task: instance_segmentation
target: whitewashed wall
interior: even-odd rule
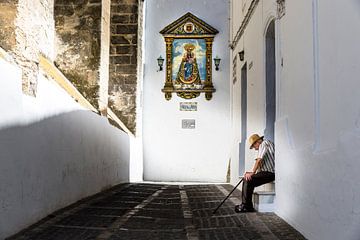
[[[106,119],[82,108],[53,82],[46,79],[40,74],[38,78],[38,94],[36,98],[26,96],[22,94],[21,85],[21,70],[0,58],[0,112],[0,240],[17,232],[55,211],[79,200],[119,183],[128,181],[129,175],[129,137],[121,131],[111,126]]]
[[[360,177],[358,173],[360,152],[360,97],[358,93],[360,70],[360,49],[357,45],[360,41],[360,28],[353,27],[360,22],[360,4],[356,1],[304,0],[306,1],[286,1],[286,15],[276,23],[278,64],[277,93],[277,116],[275,132],[276,150],[276,213],[292,225],[309,239],[314,240],[333,239],[356,240],[360,239],[360,188]],[[265,55],[262,49],[264,38],[261,34],[265,32],[267,20],[272,11],[269,1],[261,1],[244,35],[246,61],[253,61],[254,67],[263,64]],[[263,131],[265,118],[263,106],[265,101],[263,95],[256,95],[257,99],[250,92],[263,93],[264,79],[264,70],[257,68],[255,73],[248,76],[249,105],[250,111],[248,131]],[[234,100],[240,92],[233,90]],[[234,17],[232,21],[242,21]],[[234,149],[232,157],[237,157]],[[279,66],[282,59],[284,66]],[[254,46],[259,46],[255,51]]]
[[[277,152],[278,165],[277,186],[278,214],[294,225],[310,239],[320,240],[325,239],[347,239],[356,240],[360,239],[360,187],[360,177],[358,173],[360,153],[360,97],[358,93],[360,88],[359,76],[360,50],[358,46],[360,41],[360,28],[352,27],[360,22],[360,5],[358,1],[339,1],[309,0],[301,3],[293,1],[288,3],[286,16],[281,20],[282,49],[284,60],[284,66],[281,76],[282,93],[281,97],[282,111],[277,126],[277,137],[278,141]],[[299,22],[300,17],[308,20]]]
[[[189,0],[182,1],[167,0],[150,0],[146,2],[145,35],[145,64],[143,98],[144,107],[143,114],[144,160],[144,179],[159,181],[204,181],[225,182],[229,157],[230,116],[229,93],[229,50],[228,46],[229,32],[229,2],[225,0],[193,1]],[[158,68],[156,59],[161,55],[165,58],[165,44],[163,36],[159,32],[163,28],[183,15],[189,11],[217,29],[219,33],[215,38],[213,46],[213,57],[217,55],[221,58],[220,71],[213,70],[213,82],[216,90],[211,101],[206,101],[203,93],[197,98],[190,100],[181,99],[174,94],[170,101],[166,101],[162,92],[165,78],[165,72],[156,72]],[[179,112],[179,102],[198,102],[198,112]],[[181,119],[196,119],[196,129],[192,130],[181,128]]]
[[[246,143],[245,166],[239,166],[239,143],[241,143],[241,70],[245,63],[247,64],[247,120],[247,133],[249,136],[254,133],[263,135],[266,125],[265,90],[265,35],[267,26],[272,19],[276,16],[276,6],[274,2],[266,1],[267,2],[260,1],[243,35],[232,52],[231,59],[233,59],[240,51],[244,50],[245,56],[244,61],[240,61],[237,56],[237,66],[236,70],[237,80],[234,84],[232,76],[230,80],[232,87],[231,93],[232,119],[231,123],[232,127],[231,136],[232,141],[231,158],[231,182],[235,184],[239,179],[239,169],[251,170],[254,164],[255,155],[255,151],[249,149],[248,143]],[[231,25],[239,26],[243,16],[246,14],[249,8],[251,1],[244,1],[244,7],[239,9],[239,2],[232,0],[232,12]],[[232,40],[239,28],[232,28]],[[233,74],[233,70],[231,67],[231,77]]]

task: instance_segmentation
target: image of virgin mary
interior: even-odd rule
[[[185,52],[182,59],[178,72],[176,80],[176,84],[201,84],[201,81],[195,55],[193,51],[195,48],[194,44],[189,43],[184,45]]]

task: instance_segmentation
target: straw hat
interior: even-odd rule
[[[257,141],[264,138],[264,136],[260,137],[258,134],[254,134],[249,137],[249,141],[250,149],[254,148],[253,147],[253,144]]]

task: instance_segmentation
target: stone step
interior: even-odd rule
[[[274,212],[275,206],[275,191],[256,191],[255,193],[254,191],[253,198],[254,208],[259,212]]]
[[[274,181],[263,185],[262,186],[257,188],[257,190],[262,191],[267,191],[272,192],[270,191],[275,191],[275,183]]]

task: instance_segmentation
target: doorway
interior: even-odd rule
[[[265,60],[266,62],[266,81],[265,79],[266,85],[266,127],[264,133],[265,137],[273,142],[274,142],[274,133],[276,110],[276,68],[275,45],[275,20],[272,20],[269,25],[267,29],[265,38],[266,56]]]
[[[246,149],[247,129],[247,64],[245,63],[241,70],[241,141],[239,147],[239,158],[240,162],[239,163],[239,171],[241,177],[244,172],[245,172],[245,159]]]

